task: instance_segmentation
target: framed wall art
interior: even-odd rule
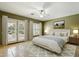
[[[54,23],[53,26],[54,24],[54,29],[64,29],[65,27],[65,21],[63,19],[62,21],[58,21],[54,22]]]

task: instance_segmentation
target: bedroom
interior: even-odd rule
[[[79,2],[0,2],[0,57],[79,57],[79,26]]]

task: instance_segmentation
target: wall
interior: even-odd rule
[[[71,31],[71,35],[72,33],[72,29],[79,29],[79,14],[75,14],[77,15],[73,15],[64,17],[53,19],[50,20],[44,23],[44,31],[47,30],[48,31],[53,29],[53,24],[54,22],[64,20],[65,22],[65,29],[70,29]]]
[[[2,37],[2,19],[1,21],[2,18],[0,14],[0,43],[1,45]]]
[[[22,16],[21,16],[14,14],[2,11],[0,11],[0,44],[2,44],[2,15],[5,15],[9,17],[9,18],[13,18],[19,20],[27,20],[28,22],[28,24],[26,25],[28,28],[27,33],[28,31],[28,40],[30,36],[29,33],[28,29],[29,30],[30,21],[36,22],[40,22],[42,21],[38,21],[35,19],[30,18]],[[31,35],[32,35],[32,34],[31,33]]]

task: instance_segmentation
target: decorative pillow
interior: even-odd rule
[[[61,35],[63,38],[64,34],[65,33],[60,33],[60,37]]]
[[[66,36],[68,36],[68,33],[66,33]]]
[[[68,33],[67,32],[64,32],[60,33],[60,36],[65,37],[63,36],[68,36]]]

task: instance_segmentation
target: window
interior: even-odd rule
[[[41,23],[33,23],[33,36],[41,35]]]

